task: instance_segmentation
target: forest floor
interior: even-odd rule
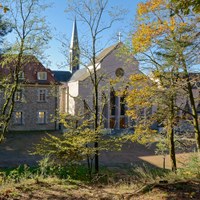
[[[65,182],[60,180],[50,179],[46,179],[42,180],[28,180],[21,183],[7,186],[4,186],[0,191],[0,199],[3,200],[46,200],[44,199],[53,200],[124,200],[171,200],[190,200],[188,199],[199,200],[200,198],[200,182],[196,181],[191,181],[179,182],[168,184],[151,184],[147,186],[143,186],[135,184],[131,184],[129,185],[125,183],[111,184],[106,185],[94,184],[93,185],[89,184],[75,183]],[[141,191],[137,192],[140,187],[143,189]]]
[[[191,199],[200,200],[200,180],[179,180],[173,179],[173,181],[168,180],[163,182],[157,180],[151,179],[151,181],[137,181],[132,178],[130,174],[125,174],[123,168],[125,166],[130,168],[139,163],[146,164],[159,168],[163,168],[163,156],[154,154],[155,146],[148,148],[130,141],[123,145],[122,151],[118,152],[103,152],[100,157],[100,164],[106,166],[110,170],[119,170],[118,179],[117,181],[112,178],[107,177],[105,183],[97,182],[92,182],[88,183],[79,181],[59,179],[55,177],[47,178],[36,177],[28,179],[21,180],[18,182],[10,182],[0,185],[0,200],[41,200],[45,199],[52,200],[119,200],[125,199],[130,200],[184,200]],[[30,152],[34,150],[34,145],[38,143],[45,133],[36,133],[13,133],[6,136],[6,140],[0,145],[0,167],[16,167],[20,165],[26,164],[31,166],[36,164],[41,157],[30,155]],[[177,158],[179,166],[185,163],[191,153],[186,153],[182,154],[177,154]],[[165,156],[165,167],[170,168],[169,156]]]

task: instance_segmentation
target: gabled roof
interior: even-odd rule
[[[77,80],[81,81],[88,77],[89,77],[90,74],[89,73],[87,69],[88,68],[84,68],[77,70],[72,76],[70,80],[71,81],[79,81]]]
[[[95,59],[96,63],[102,62],[105,57],[107,57],[111,52],[112,54],[112,51],[118,48],[122,45],[124,44],[122,42],[118,42],[120,43],[117,43],[103,50],[101,53],[96,56],[96,61]],[[93,64],[91,63],[90,63],[89,66]]]
[[[61,82],[65,82],[69,81],[72,75],[70,71],[52,71],[54,75],[54,79],[55,77],[56,81]]]
[[[20,82],[22,82],[26,84],[47,84],[56,83],[56,81],[51,70],[46,68],[41,64],[35,56],[31,55],[23,55],[22,60],[22,65],[20,71],[24,72],[24,80]],[[17,55],[2,55],[0,59],[0,75],[1,73],[2,77],[9,76],[13,77],[14,73],[14,69],[16,65],[17,59]],[[38,80],[37,75],[38,72],[46,72],[47,74],[47,80]],[[12,82],[12,77],[11,80]]]
[[[103,60],[105,58],[116,49],[120,47],[123,43],[120,42],[116,44],[109,47],[105,49],[98,55],[97,55],[96,59],[96,63],[101,63]],[[81,81],[87,78],[90,74],[87,68],[82,68],[84,69],[77,70],[72,76],[70,80],[71,81],[76,81],[80,80]],[[88,67],[93,65],[91,64],[93,63],[89,63],[88,66]]]

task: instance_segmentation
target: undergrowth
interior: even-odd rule
[[[166,170],[145,165],[139,166],[134,166],[130,169],[120,168],[117,170],[112,170],[105,167],[101,167],[98,175],[93,174],[92,178],[89,176],[87,167],[84,165],[74,165],[64,166],[54,165],[49,162],[48,158],[43,159],[38,163],[38,167],[31,167],[24,165],[18,167],[14,169],[0,169],[0,184],[13,183],[17,183],[22,182],[26,180],[32,179],[37,182],[39,179],[54,178],[62,180],[72,181],[80,181],[87,184],[96,184],[113,185],[125,184],[127,185],[141,183],[143,184],[151,182],[158,182],[162,180],[166,180],[169,182],[180,180],[189,180],[194,179],[200,180],[200,154],[194,154],[187,163],[181,168],[176,171],[176,173]]]

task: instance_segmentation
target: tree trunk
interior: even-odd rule
[[[95,113],[94,126],[94,130],[97,131],[99,126],[98,122],[99,112],[98,96],[99,97],[98,91],[99,93],[98,88],[98,81],[96,65],[96,39],[97,38],[93,37],[93,62],[94,78],[94,90],[95,94],[93,95],[95,95],[94,104]],[[99,142],[99,137],[100,136],[96,135],[96,140],[94,144],[95,150],[96,148],[95,155],[95,173],[97,174],[99,171],[99,151],[98,149],[99,145],[98,140]]]
[[[169,147],[169,153],[171,165],[172,172],[173,171],[175,172],[177,168],[176,163],[175,149],[174,138],[173,119],[174,121],[174,97],[172,94],[170,101],[170,111],[169,113],[170,115],[168,119],[167,130],[168,141]]]
[[[176,171],[177,168],[176,163],[175,149],[174,140],[174,132],[171,120],[169,120],[168,124],[168,128],[167,132],[168,136],[169,148],[169,154],[170,158],[171,166],[172,171]]]
[[[181,55],[184,71],[184,75],[186,76],[187,88],[189,97],[192,110],[193,124],[195,133],[195,137],[196,143],[197,151],[200,152],[200,132],[198,119],[198,115],[196,107],[193,93],[189,75],[185,61],[183,57],[183,55]]]

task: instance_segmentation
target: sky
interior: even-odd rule
[[[48,57],[48,65],[47,67],[53,70],[64,70],[62,71],[69,70],[67,65],[66,58],[63,53],[63,49],[62,45],[60,41],[65,41],[70,41],[71,37],[74,16],[70,15],[65,12],[66,8],[66,4],[67,0],[48,0],[46,1],[52,3],[51,7],[45,11],[46,18],[48,23],[51,28],[52,34],[52,39],[49,44],[49,48],[45,52]],[[122,22],[117,22],[111,29],[103,34],[102,39],[108,46],[114,44],[118,41],[117,33],[121,31],[122,37],[122,41],[124,41],[128,34],[131,30],[133,21],[134,22],[136,13],[137,5],[142,0],[109,0],[109,7],[115,6],[119,6],[121,8],[127,9],[128,11],[124,18]],[[85,33],[84,31],[85,29],[81,22],[77,21],[79,41]],[[69,53],[68,48],[65,53]],[[108,19],[104,18],[102,19],[106,21]],[[62,39],[66,37],[66,40]]]

